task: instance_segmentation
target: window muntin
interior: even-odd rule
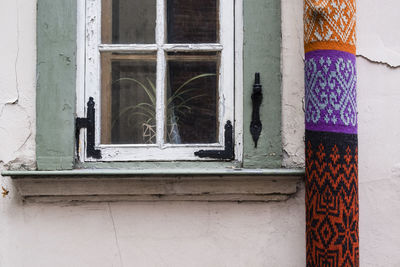
[[[213,0],[214,4],[199,12],[199,16],[190,15],[197,21],[202,17],[209,18],[203,23],[208,24],[216,31],[206,31],[207,27],[199,27],[198,31],[205,33],[199,35],[189,22],[188,34],[179,35],[178,27],[171,27],[179,14],[183,17],[182,21],[187,23],[191,16],[185,16],[184,10],[191,7],[199,9],[197,1],[170,1],[156,0],[147,2],[139,15],[147,20],[146,27],[136,28],[137,36],[131,36],[123,26],[116,34],[117,24],[124,22],[123,16],[116,20],[114,13],[124,13],[130,4],[138,9],[137,1],[86,0],[86,67],[85,98],[92,96],[97,104],[96,111],[96,146],[102,150],[103,161],[156,160],[202,160],[194,156],[194,152],[201,149],[223,149],[223,129],[227,120],[234,121],[234,39],[233,0]],[[129,119],[124,122],[118,122],[118,115],[128,108],[142,103],[154,110],[151,127],[146,128],[136,126],[136,131],[128,131]],[[192,78],[191,86],[197,83],[207,87],[206,92],[196,93],[194,89],[187,97],[193,101],[187,105],[195,114],[178,115],[179,110],[171,113],[168,104],[179,105],[178,100],[170,100],[177,88]],[[154,103],[147,97],[146,89],[154,87]],[[145,134],[154,134],[147,139],[140,140],[140,127]],[[118,99],[134,98],[136,102],[128,101],[113,101],[118,95]],[[176,119],[180,120],[179,135],[176,134]],[[156,15],[155,31],[151,30],[152,20]],[[204,101],[196,102],[201,94],[206,96]],[[156,42],[150,44],[152,33]],[[144,87],[137,82],[125,78],[134,79],[142,84],[147,83]],[[129,96],[128,91],[135,91],[134,96]],[[138,43],[120,43],[129,41]],[[93,160],[86,157],[87,162]],[[177,43],[167,43],[171,40]],[[211,41],[206,43],[198,41]],[[137,75],[132,77],[129,73]]]

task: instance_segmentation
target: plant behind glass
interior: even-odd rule
[[[112,127],[116,126],[116,122],[125,116],[128,116],[129,125],[134,127],[141,124],[143,131],[143,141],[147,144],[152,144],[156,143],[156,88],[154,84],[150,79],[146,78],[148,86],[136,79],[132,78],[121,78],[114,82],[115,83],[125,81],[133,82],[140,86],[145,91],[150,103],[144,102],[124,108],[112,122]],[[210,73],[204,73],[191,78],[181,84],[166,101],[166,121],[168,138],[171,143],[180,144],[181,140],[179,133],[178,120],[179,122],[179,114],[183,115],[191,110],[190,103],[196,99],[205,96],[204,94],[198,94],[187,98],[187,94],[196,90],[196,88],[189,87],[190,83],[196,80],[207,77],[217,75]],[[139,117],[145,118],[140,121]]]

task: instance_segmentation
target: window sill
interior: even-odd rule
[[[127,170],[91,169],[89,170],[54,171],[3,171],[2,175],[11,177],[20,195],[25,201],[36,202],[81,201],[207,201],[257,201],[261,202],[272,201],[284,201],[297,191],[297,186],[304,175],[304,170],[298,169],[188,169]]]

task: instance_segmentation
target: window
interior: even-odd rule
[[[234,122],[234,26],[234,2],[230,0],[185,1],[181,0],[86,0],[85,91],[84,98],[93,97],[96,104],[95,145],[102,153],[101,161],[116,161],[147,160],[157,161],[170,160],[203,160],[194,153],[199,150],[224,149],[224,126],[229,121]],[[87,161],[97,160],[83,154],[83,159]]]
[[[163,14],[165,43],[163,48],[145,38],[141,40],[132,40],[130,36],[119,36],[119,43],[101,42],[101,0],[38,0],[37,73],[37,138],[36,155],[38,170],[61,170],[81,168],[112,168],[127,169],[160,167],[165,168],[224,168],[228,167],[257,168],[277,168],[281,166],[282,154],[280,128],[280,110],[281,106],[280,93],[281,78],[280,71],[280,0],[262,0],[246,1],[238,0],[224,1],[218,6],[219,20],[218,32],[225,32],[223,25],[228,25],[225,31],[231,31],[231,48],[225,48],[223,42],[224,38],[219,38],[217,43],[194,41],[190,43],[169,42],[168,32],[175,32],[173,27],[168,28],[168,5],[162,1],[158,4],[154,1],[156,22],[160,22],[158,14]],[[214,111],[218,119],[215,129],[217,142],[213,143],[204,141],[196,148],[194,143],[184,144],[171,143],[183,151],[189,147],[192,151],[185,153],[193,159],[186,158],[182,161],[162,162],[156,151],[154,157],[146,156],[151,161],[157,161],[161,163],[146,163],[139,159],[135,161],[105,162],[105,153],[101,162],[90,162],[81,155],[80,161],[76,161],[75,117],[86,117],[85,107],[90,96],[95,97],[96,119],[96,148],[115,147],[129,148],[134,146],[153,145],[149,144],[100,144],[102,134],[106,135],[101,129],[103,106],[108,106],[101,102],[101,84],[104,83],[101,73],[101,53],[115,54],[125,57],[129,55],[145,57],[148,63],[152,52],[156,62],[155,73],[159,72],[157,57],[164,50],[165,73],[164,82],[170,82],[167,65],[169,56],[182,57],[189,56],[185,49],[185,44],[199,45],[204,44],[221,45],[219,49],[192,52],[201,53],[202,57],[217,57],[209,53],[220,54],[221,65],[232,70],[228,72],[220,71],[221,75],[218,79],[218,93],[231,92],[234,104],[220,106],[230,110],[235,136],[235,160],[229,162],[202,160],[193,156],[192,152],[203,149],[219,149],[223,147],[222,127],[226,121],[221,115],[222,108]],[[251,95],[255,72],[260,72],[264,96],[260,111],[263,128],[256,149],[249,130],[251,120],[252,106]],[[86,50],[87,38],[97,42],[97,63],[93,65],[93,80],[98,86],[88,86],[88,76],[85,72]],[[139,65],[136,60],[133,67],[130,60],[125,60],[118,72],[127,73],[133,68],[150,69]],[[90,8],[96,15],[88,23],[95,23],[98,27],[93,29],[93,34],[88,35],[85,31]],[[139,29],[144,30],[150,27],[155,27],[153,39],[159,34],[157,25],[143,24]],[[158,46],[152,51],[132,51],[138,47]],[[223,52],[232,49],[231,56],[226,58],[231,64],[223,64],[224,59]],[[82,154],[85,150],[82,130],[79,147]],[[117,46],[117,51],[101,51],[107,47]],[[179,51],[165,51],[173,44]],[[95,91],[92,96],[85,92],[85,88]],[[129,158],[142,153],[129,152]],[[168,95],[168,86],[165,86],[164,97]],[[122,150],[114,150],[115,154],[122,155]],[[108,30],[109,35],[113,32],[111,23]],[[211,76],[198,79],[205,81],[213,77]],[[162,80],[156,75],[156,84]],[[124,46],[128,51],[123,51],[119,46]],[[112,138],[104,136],[103,141]],[[182,38],[175,34],[172,38]],[[164,132],[164,145],[167,136]],[[173,151],[170,155],[179,155]],[[151,1],[146,1],[148,7]],[[225,13],[228,9],[234,11]]]
[[[281,113],[281,79],[280,64],[281,38],[280,0],[231,0],[233,7],[225,0],[219,6],[219,24],[231,21],[226,30],[235,32],[234,45],[235,61],[230,56],[231,64],[223,64],[225,47],[221,37],[214,43],[209,41],[171,42],[166,39],[162,46],[149,40],[147,34],[140,40],[121,34],[113,38],[113,24],[108,24],[108,29],[103,28],[109,35],[107,40],[120,40],[116,43],[101,41],[101,0],[37,0],[37,42],[36,153],[37,171],[11,171],[2,173],[15,178],[20,193],[28,199],[40,199],[49,200],[52,196],[56,199],[89,200],[181,200],[246,201],[282,200],[295,192],[299,177],[304,173],[300,170],[280,169],[282,164]],[[157,154],[153,157],[147,156],[151,160],[86,161],[78,160],[76,150],[77,142],[75,129],[77,118],[86,116],[85,107],[90,95],[84,91],[86,87],[95,99],[97,127],[102,123],[101,113],[110,108],[109,103],[101,103],[102,85],[106,79],[113,79],[113,60],[117,62],[114,73],[123,74],[139,69],[146,79],[150,71],[158,82],[163,82],[157,74],[161,69],[165,75],[164,82],[173,84],[173,76],[169,75],[167,62],[172,61],[172,69],[178,69],[189,61],[180,62],[182,58],[208,59],[206,63],[221,60],[219,70],[224,66],[232,71],[225,75],[224,71],[205,77],[218,80],[218,93],[233,90],[234,79],[234,107],[223,103],[214,113],[220,116],[221,108],[230,108],[235,132],[235,160],[223,161],[172,160],[166,161],[160,160]],[[263,128],[256,149],[250,131],[252,112],[252,95],[255,72],[260,73],[264,96],[260,111]],[[86,51],[87,38],[97,42],[93,50],[97,63],[92,66],[93,73],[85,73]],[[118,143],[111,135],[102,137],[103,131],[99,131],[96,139],[100,148],[101,137],[110,142],[102,141],[109,147],[139,146],[155,144],[125,144],[120,134]],[[138,19],[131,28],[142,22],[137,30],[147,32],[147,28],[163,29],[164,36],[168,37],[168,31],[173,33],[174,40],[181,38],[174,27],[158,27]],[[156,23],[161,17],[157,13],[163,14],[165,21],[168,17],[168,4],[153,2],[156,7]],[[186,51],[188,43],[194,47],[200,44],[213,44],[196,51]],[[203,141],[202,145],[211,150],[222,145]],[[80,153],[84,152],[84,134],[82,129],[79,142]],[[85,32],[87,22],[96,24],[98,28],[92,28],[93,32]],[[234,15],[224,16],[225,7],[234,8]],[[182,144],[174,141],[173,146],[191,147],[194,143]],[[88,88],[89,75],[98,86]],[[96,15],[88,18],[87,10],[92,10]],[[164,69],[156,68],[163,60],[165,65]],[[164,98],[168,95],[168,86],[164,86]],[[223,123],[219,116],[217,133]],[[136,18],[146,14],[146,18],[150,16],[148,11],[139,14]],[[102,53],[107,55],[103,64],[100,57]],[[202,29],[197,22],[196,33]],[[159,32],[154,30],[154,41]],[[115,46],[111,51],[100,51]],[[151,67],[149,62],[155,62],[156,66]],[[112,22],[112,12],[107,16]],[[150,0],[143,5],[152,5]],[[110,76],[101,76],[104,71]],[[134,157],[134,153],[129,152],[129,157]],[[143,102],[145,97],[137,98]],[[129,142],[134,143],[135,136]],[[207,74],[214,74],[207,70]]]

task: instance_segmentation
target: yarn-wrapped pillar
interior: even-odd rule
[[[358,196],[358,158],[356,88],[356,67],[355,63],[356,41],[355,35],[356,13],[355,0],[304,0],[305,81],[306,173],[306,210],[307,266],[314,267],[336,267],[359,266],[359,244],[358,225],[359,219]]]

